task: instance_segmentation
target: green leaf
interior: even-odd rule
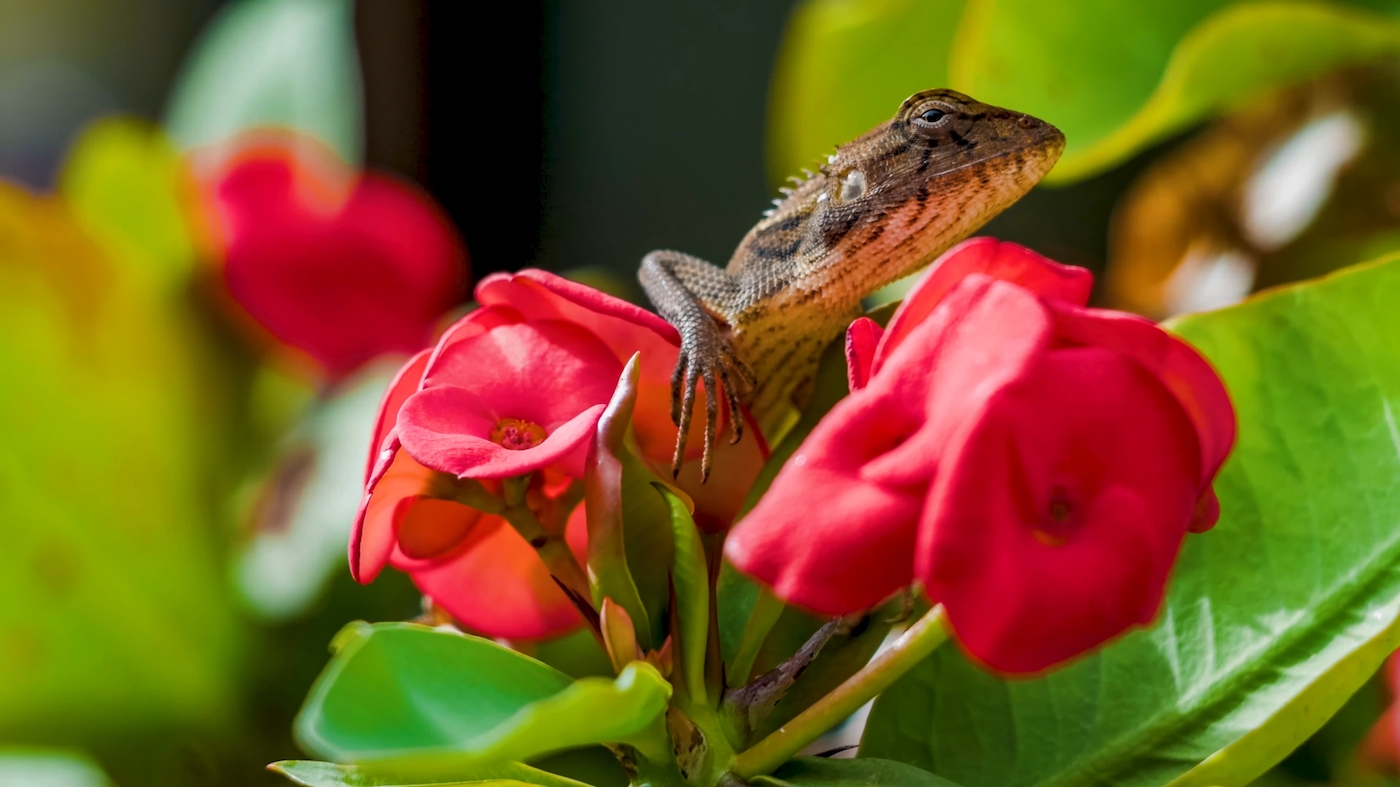
[[[639,645],[645,650],[657,650],[665,639],[666,619],[665,612],[670,596],[670,568],[673,549],[669,512],[666,502],[649,487],[659,480],[633,452],[629,430],[636,397],[639,371],[635,355],[624,369],[619,386],[599,422],[595,443],[590,452],[585,477],[585,502],[589,531],[587,564],[596,607],[600,607],[604,597],[610,598],[627,612],[635,626]]]
[[[534,758],[548,753],[600,743],[628,742],[651,728],[664,711],[672,689],[650,665],[635,662],[614,680],[587,677],[576,681],[538,661],[482,638],[410,624],[356,624],[338,634],[336,654],[316,683],[296,721],[297,736],[305,749],[328,759],[365,763],[378,760],[375,771],[456,776],[464,768]]]
[[[638,642],[646,650],[659,649],[664,642],[668,627],[668,608],[670,601],[671,571],[674,549],[671,517],[666,501],[656,494],[654,487],[665,484],[638,455],[629,439],[620,456],[622,467],[622,516],[625,551],[629,573],[636,585],[649,625],[645,628],[638,622]]]
[[[972,666],[953,647],[941,650],[876,700],[863,743],[863,754],[906,761],[967,785],[1241,785],[1258,776],[1322,725],[1400,644],[1400,432],[1400,259],[1393,258],[1300,286],[1276,290],[1224,311],[1188,317],[1174,327],[1209,358],[1226,382],[1239,415],[1239,442],[1216,483],[1223,514],[1215,530],[1187,538],[1157,625],[1037,680],[1002,681]]]
[[[716,592],[723,661],[726,665],[726,682],[730,688],[736,688],[748,682],[755,662],[766,638],[782,615],[785,605],[770,590],[734,569],[727,560],[721,566]]]
[[[1400,26],[1392,19],[1338,3],[1275,2],[1235,3],[1228,0],[1181,0],[1146,4],[1091,0],[1068,5],[1027,0],[967,0],[963,2],[915,2],[911,0],[810,0],[797,8],[784,39],[774,77],[769,148],[776,181],[891,117],[900,101],[917,90],[947,86],[984,101],[1035,115],[1060,127],[1067,137],[1066,151],[1046,182],[1072,182],[1103,171],[1174,132],[1264,92],[1349,65],[1375,60],[1400,50]]]
[[[811,0],[796,7],[789,21],[775,67],[771,90],[769,141],[770,174],[775,183],[823,161],[836,145],[845,143],[893,116],[901,101],[919,90],[947,86],[948,51],[956,35],[963,0]]]
[[[348,162],[358,163],[362,156],[362,100],[351,0],[245,0],[227,6],[209,25],[183,68],[167,110],[167,126],[178,143],[185,148],[221,143],[243,130],[259,127],[287,127],[315,136]]]
[[[67,750],[12,748],[0,748],[0,785],[15,785],[19,787],[111,787],[111,783],[100,767],[88,757],[78,752]]]
[[[169,149],[148,126],[109,122],[80,137],[59,181],[67,191],[41,198],[0,182],[0,368],[4,369],[0,411],[6,414],[0,446],[0,517],[6,545],[0,559],[0,676],[23,676],[0,681],[0,739],[79,741],[141,729],[222,731],[235,705],[243,632],[226,591],[216,501],[228,491],[236,382],[188,303],[187,278],[175,274],[192,268],[192,260],[175,260],[182,230],[168,222],[178,183]],[[152,213],[133,225],[131,211]],[[129,189],[130,207],[115,197]]]
[[[194,208],[194,186],[178,150],[158,128],[142,121],[121,118],[101,120],[89,127],[70,155],[62,176],[61,188],[83,227],[117,252],[168,281],[181,286],[197,259],[189,223]]]
[[[1074,169],[1077,157],[1128,121],[1136,110],[1146,103],[1165,72],[1178,42],[1213,12],[1230,4],[1228,0],[1184,0],[1146,5],[1097,0],[1076,3],[1072,10],[1028,0],[997,2],[970,0],[958,31],[949,66],[952,86],[983,101],[1030,113],[1056,125],[1066,134],[1067,148],[1051,177],[1059,177]],[[1217,83],[1229,83],[1232,74],[1216,74]],[[1289,50],[1277,60],[1288,62],[1296,50]]]
[[[669,508],[675,551],[672,576],[680,640],[679,644],[680,664],[691,703],[705,704],[708,700],[705,684],[705,658],[708,644],[710,591],[708,566],[699,533],[685,502],[667,486],[658,483],[653,485]]]
[[[1393,20],[1334,5],[1285,3],[1244,4],[1220,11],[1197,26],[1177,44],[1156,87],[1144,102],[1123,102],[1133,114],[1110,125],[1094,120],[1117,115],[1071,101],[1074,111],[1052,93],[1031,97],[1019,108],[1060,124],[1068,140],[1066,152],[1046,182],[1073,182],[1109,168],[1151,144],[1191,124],[1229,108],[1250,97],[1349,65],[1373,60],[1400,52],[1400,26]],[[1100,95],[1101,79],[1089,75],[1114,72],[1097,64],[1084,69],[1085,96]],[[1054,62],[1065,63],[1064,50],[1058,50]]]
[[[542,787],[588,787],[582,783],[518,763],[509,763],[475,768],[472,773],[449,781],[410,781],[411,776],[396,776],[379,772],[368,772],[359,767],[314,761],[283,761],[270,765],[269,769],[288,777],[294,783],[308,787],[415,787],[426,784],[441,785],[445,787],[463,787],[476,784],[482,787],[523,787],[528,784]]]
[[[750,780],[754,787],[959,787],[954,783],[930,773],[898,762],[875,759],[834,759],[814,757],[805,757],[792,760],[770,776],[756,777]]]

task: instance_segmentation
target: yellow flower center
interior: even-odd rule
[[[535,423],[519,419],[509,418],[501,418],[491,432],[491,440],[509,450],[522,450],[535,447],[545,440],[546,436],[545,430]]]

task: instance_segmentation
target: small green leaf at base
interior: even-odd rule
[[[531,787],[587,787],[582,783],[518,763],[509,763],[475,769],[469,778],[456,778],[451,781],[424,781],[377,772],[371,773],[355,766],[313,761],[284,761],[271,764],[268,769],[287,777],[296,784],[306,787],[419,787],[425,785],[440,787]]]
[[[702,704],[707,703],[704,672],[709,626],[709,590],[708,569],[703,546],[694,521],[683,500],[663,484],[654,481],[653,485],[667,505],[673,533],[674,555],[672,579],[679,623],[680,644],[680,662],[691,701]]]
[[[538,661],[482,638],[410,624],[358,624],[336,636],[336,654],[313,688],[296,722],[296,733],[305,750],[328,759],[374,765],[372,770],[452,779],[484,765],[527,760],[550,753],[602,743],[628,742],[654,727],[665,709],[672,689],[652,666],[638,661],[630,665],[614,680],[591,678],[574,680]]]
[[[793,760],[778,769],[773,775],[756,777],[750,780],[752,787],[959,787],[955,783],[920,769],[898,762],[876,759],[834,759],[815,757],[805,757]]]

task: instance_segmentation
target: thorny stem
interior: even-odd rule
[[[913,624],[891,647],[827,695],[777,730],[735,758],[729,770],[743,780],[771,772],[819,737],[887,688],[947,640],[946,615],[942,606],[938,605]]]
[[[585,574],[569,547],[562,533],[553,533],[546,529],[535,514],[524,502],[507,506],[500,515],[534,548],[553,576],[563,584],[566,589],[584,599],[589,598],[591,591]]]

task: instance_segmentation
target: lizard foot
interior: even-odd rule
[[[702,380],[706,393],[705,443],[701,471],[702,484],[707,479],[711,468],[711,453],[715,442],[719,412],[719,391],[722,385],[731,424],[731,444],[739,442],[743,432],[743,420],[739,395],[753,389],[755,380],[751,370],[737,356],[728,340],[711,324],[709,331],[703,331],[698,341],[684,341],[672,377],[672,419],[679,429],[673,463],[673,477],[678,476],[682,465],[698,387]]]

